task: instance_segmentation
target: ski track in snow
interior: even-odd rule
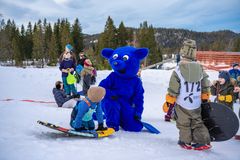
[[[147,159],[156,160],[240,160],[240,154],[239,149],[240,145],[240,141],[232,139],[224,142],[212,142],[213,149],[206,151],[191,151],[182,149],[177,145],[178,137],[178,131],[174,122],[170,123],[165,122],[163,118],[162,104],[164,103],[169,80],[172,70],[144,70],[142,73],[142,80],[145,91],[143,120],[150,123],[159,129],[162,133],[157,135],[151,134],[145,131],[138,133],[126,132],[121,130],[110,137],[99,139],[92,139],[76,137],[69,137],[61,133],[42,126],[36,123],[39,120],[47,121],[61,126],[70,127],[69,124],[71,109],[57,108],[57,104],[50,104],[30,103],[17,101],[21,99],[30,99],[48,101],[54,101],[52,90],[56,80],[61,80],[61,74],[57,67],[50,67],[42,69],[30,68],[0,67],[0,99],[12,98],[16,100],[10,101],[0,101],[0,160],[55,160],[78,159],[88,159],[121,160],[125,159],[128,160],[132,159],[145,160]],[[98,71],[97,84],[106,77],[111,71]],[[218,72],[213,71],[208,71],[211,80],[217,79]],[[235,104],[234,109],[237,114],[239,109],[239,104]],[[82,87],[78,84],[78,91]]]

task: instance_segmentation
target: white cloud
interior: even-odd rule
[[[15,19],[19,24],[28,22],[29,20],[35,22],[40,18],[44,18],[45,17],[52,22],[56,22],[57,18],[68,18],[72,23],[75,18],[79,18],[80,22],[82,25],[84,33],[98,33],[103,31],[106,20],[109,14],[113,19],[117,27],[122,20],[126,26],[135,27],[139,27],[140,23],[146,20],[155,27],[166,27],[183,28],[200,31],[209,31],[221,29],[231,29],[240,33],[239,20],[240,22],[240,12],[239,8],[240,4],[240,0],[220,0],[216,1],[202,0],[74,0],[18,0],[12,1],[2,0],[3,5],[0,4],[0,12],[3,12],[4,17]]]
[[[53,0],[58,4],[63,5],[67,3],[69,0]]]

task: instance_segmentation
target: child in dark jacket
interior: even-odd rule
[[[220,78],[216,81],[214,81],[212,86],[211,87],[211,93],[212,95],[216,95],[217,97],[216,96],[217,103],[220,103],[225,105],[232,109],[233,109],[234,87],[234,80],[230,78],[230,74],[226,71],[220,71],[218,78]]]
[[[55,84],[55,88],[53,88],[53,91],[52,91],[56,102],[58,106],[59,107],[68,108],[72,108],[76,105],[77,101],[77,100],[73,98],[78,98],[80,97],[76,95],[72,96],[67,96],[64,92],[63,87],[63,83],[61,81],[57,81]]]
[[[98,122],[98,126],[97,130],[104,130],[108,129],[103,125],[103,115],[100,101],[102,100],[105,95],[106,92],[104,88],[100,87],[91,87],[88,91],[86,97],[76,105],[72,112],[71,116],[71,120],[70,123],[71,127],[78,131],[87,130],[93,130],[95,129],[95,125],[92,116],[95,111]]]
[[[60,65],[59,69],[61,70],[62,74],[62,78],[64,86],[64,90],[67,95],[71,95],[71,92],[73,95],[77,94],[76,88],[75,88],[74,84],[68,84],[67,81],[67,77],[70,72],[72,75],[76,68],[75,60],[73,58],[73,53],[72,51],[73,47],[69,44],[67,44],[65,48],[65,51],[62,56],[62,59],[60,59]]]

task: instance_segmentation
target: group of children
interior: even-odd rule
[[[65,51],[61,54],[59,62],[60,63],[60,67],[59,68],[62,73],[62,79],[64,87],[65,93],[69,96],[78,94],[78,93],[74,84],[75,83],[69,83],[68,81],[68,77],[72,75],[73,75],[79,80],[76,82],[80,83],[81,78],[83,82],[83,90],[81,94],[85,95],[87,94],[87,90],[89,89],[91,84],[94,84],[96,76],[96,71],[93,66],[92,62],[85,56],[83,52],[80,52],[79,55],[78,65],[75,64],[77,63],[75,55],[73,51],[73,47],[69,44],[68,43],[65,47]]]
[[[74,83],[68,83],[68,77],[73,75],[76,70],[76,60],[75,56],[73,52],[73,47],[69,44],[65,45],[65,50],[60,57],[60,66],[59,68],[62,73],[62,81],[57,81],[53,90],[53,94],[58,107],[73,108],[70,124],[74,129],[78,131],[87,130],[94,130],[95,128],[92,116],[95,111],[96,113],[96,117],[98,121],[98,126],[97,130],[103,130],[107,129],[103,124],[103,116],[100,102],[105,95],[105,89],[101,87],[90,87],[92,80],[93,73],[94,69],[91,62],[81,51],[80,56],[78,68],[79,69],[77,74],[80,74],[83,80],[83,89],[82,94],[86,97],[80,100],[80,95],[77,91],[75,87]]]

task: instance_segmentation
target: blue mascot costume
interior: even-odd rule
[[[144,95],[143,97],[144,91],[140,78],[138,78],[137,73],[139,69],[140,64],[140,60],[144,59],[148,54],[148,48],[136,48],[127,46],[125,47],[120,47],[115,50],[108,48],[102,49],[102,56],[106,58],[109,62],[113,70],[106,79],[102,80],[99,85],[106,89],[106,94],[102,102],[102,107],[104,112],[106,116],[106,122],[107,126],[113,128],[118,131],[120,125],[124,130],[129,131],[139,132],[142,130],[143,126],[141,122],[141,116],[143,111]]]

